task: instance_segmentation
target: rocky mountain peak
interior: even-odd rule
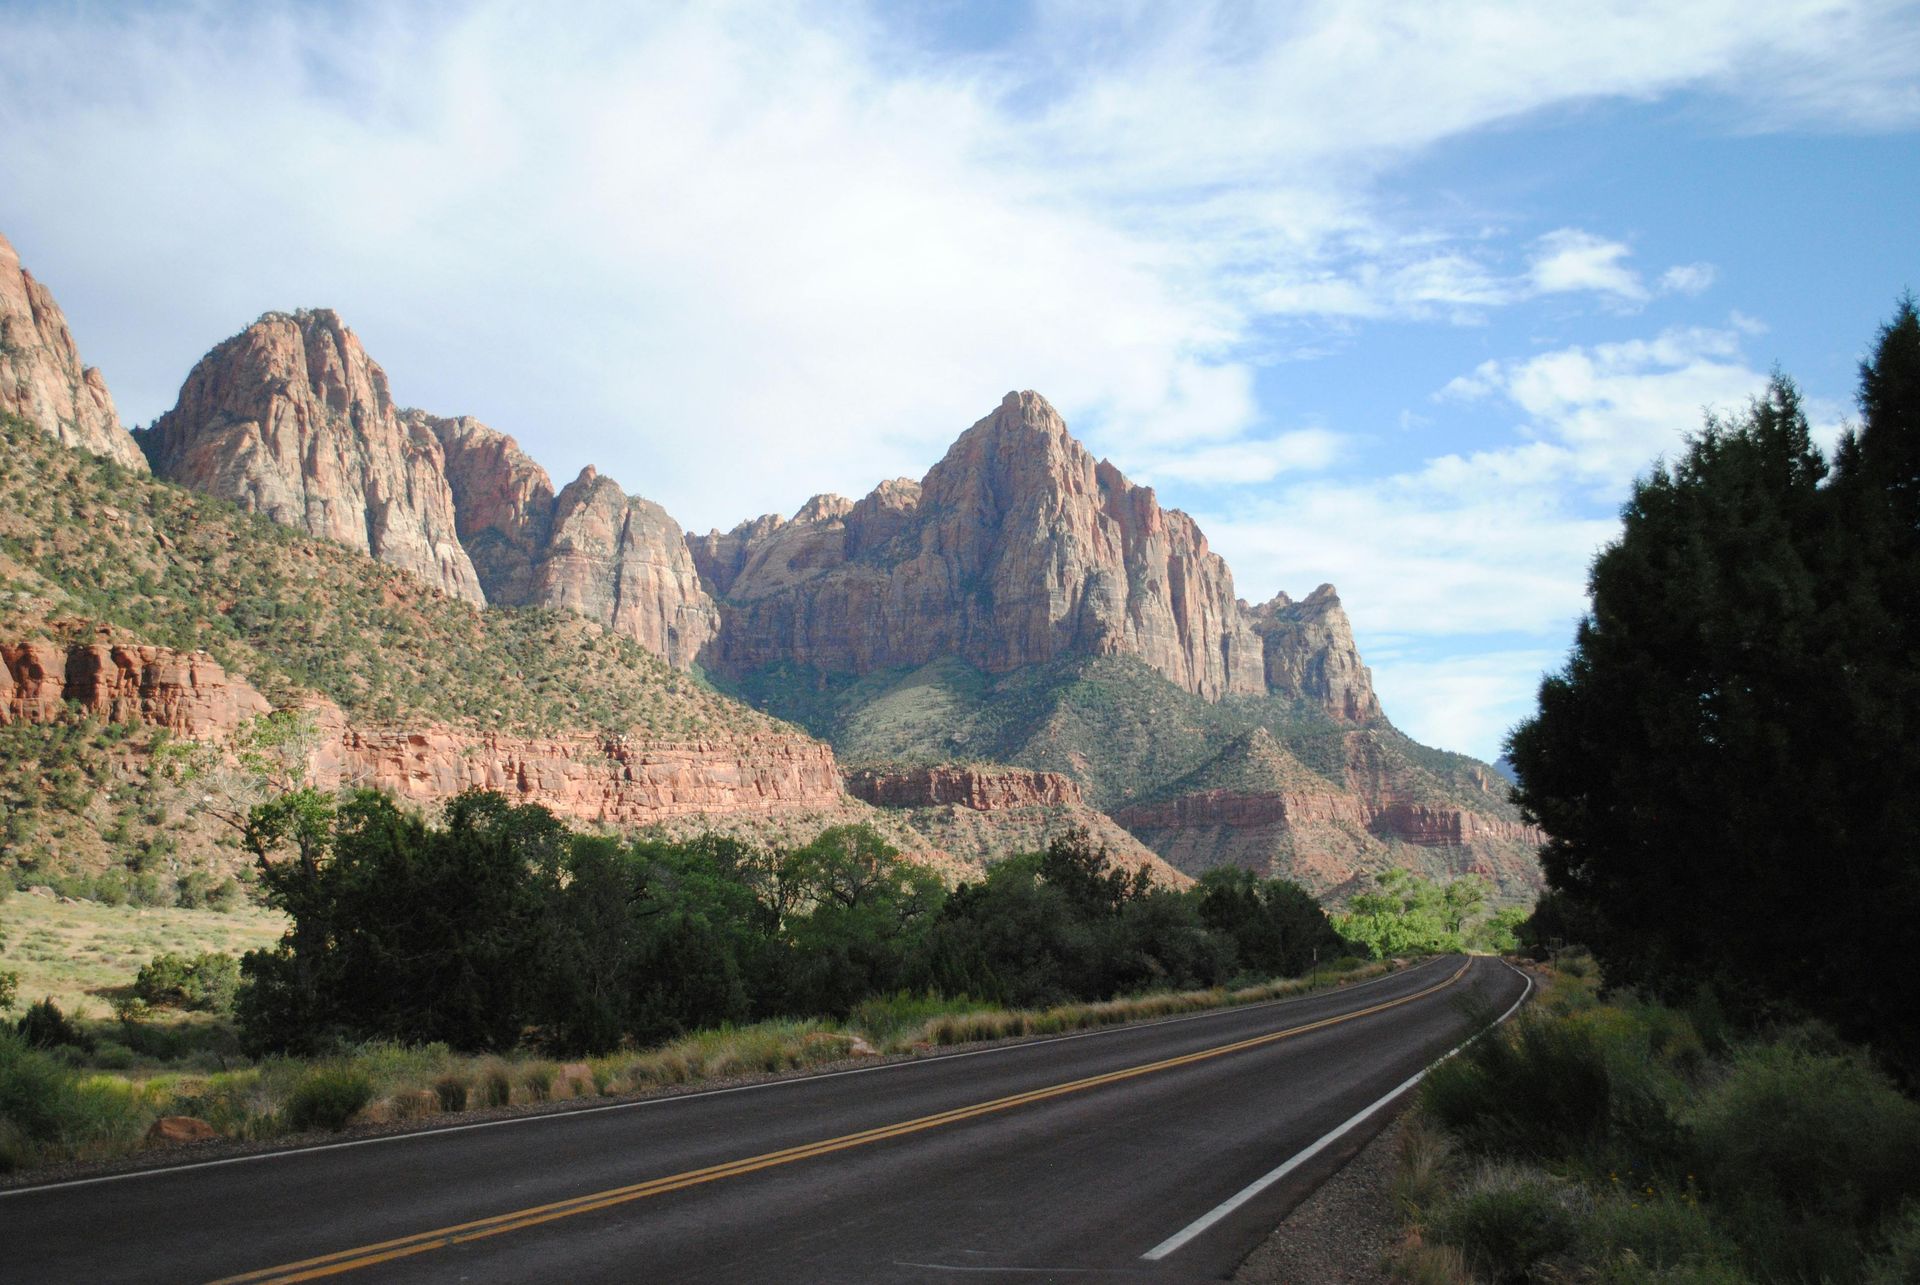
[[[311,534],[343,543],[410,572],[455,597],[482,604],[486,599],[471,561],[460,540],[440,442],[427,423],[402,419],[392,401],[387,376],[335,313],[325,308],[264,315],[246,330],[216,346],[190,373],[172,410],[161,418],[142,441],[157,474],[229,500]]]
[[[0,413],[16,414],[41,428],[64,445],[81,448],[143,472],[149,468],[145,456],[120,421],[103,377],[97,369],[84,365],[66,320],[50,291],[24,268],[13,245],[0,234]]]
[[[1360,657],[1348,617],[1333,585],[1324,583],[1297,604],[1283,593],[1247,613],[1262,643],[1266,688],[1316,705],[1337,720],[1357,724],[1371,723],[1384,717],[1372,687],[1370,670]]]

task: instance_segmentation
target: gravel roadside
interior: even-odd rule
[[[1399,1231],[1390,1191],[1402,1121],[1397,1117],[1348,1163],[1286,1217],[1268,1239],[1252,1252],[1231,1280],[1248,1285],[1392,1285],[1394,1278],[1381,1266]]]

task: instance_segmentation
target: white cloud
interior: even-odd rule
[[[1157,484],[1171,480],[1203,486],[1245,485],[1269,482],[1284,473],[1315,472],[1328,468],[1342,455],[1345,445],[1341,436],[1322,428],[1307,428],[1266,438],[1251,438],[1164,456],[1144,455],[1136,471],[1141,480]]]
[[[1716,269],[1712,264],[1702,262],[1671,267],[1660,277],[1659,288],[1662,293],[1670,294],[1699,295],[1712,286],[1717,274]]]
[[[1540,676],[1564,663],[1565,655],[1545,649],[1521,648],[1484,651],[1424,660],[1376,660],[1371,664],[1377,693],[1397,726],[1423,743],[1455,746],[1489,762],[1501,753],[1503,740],[1514,725],[1534,712]]]
[[[1585,574],[1593,555],[1619,530],[1615,510],[1629,483],[1659,456],[1676,454],[1708,408],[1734,412],[1764,386],[1765,376],[1745,363],[1737,333],[1708,329],[1671,329],[1648,339],[1569,347],[1509,362],[1491,361],[1449,382],[1436,397],[1485,416],[1506,407],[1521,418],[1509,440],[1480,450],[1433,455],[1416,466],[1382,476],[1336,476],[1285,483],[1263,494],[1225,499],[1199,515],[1214,547],[1234,566],[1239,593],[1254,600],[1332,580],[1365,633],[1439,640],[1503,632],[1535,638],[1564,636],[1585,608]]]
[[[1545,294],[1587,291],[1613,296],[1622,301],[1638,303],[1648,298],[1638,274],[1623,264],[1631,251],[1626,245],[1576,229],[1564,228],[1539,238],[1529,264],[1529,280],[1534,293]]]
[[[1764,82],[1769,120],[1846,125],[1920,119],[1911,91],[1911,25],[1878,6],[1618,3],[1549,14],[1532,5],[1038,6],[1030,33],[972,56],[919,41],[909,11],[806,3],[569,7],[563,20],[501,1],[453,7],[361,4],[10,9],[0,16],[0,152],[8,235],[59,296],[130,416],[157,414],[199,353],[267,308],[332,304],[361,332],[404,400],[496,421],[564,476],[589,460],[699,526],[913,471],[1009,387],[1038,387],[1113,454],[1137,450],[1177,469],[1180,443],[1235,450],[1276,477],[1293,465],[1263,437],[1252,370],[1275,355],[1260,325],[1274,316],[1479,318],[1534,289],[1491,247],[1468,243],[1381,206],[1375,180],[1430,143],[1561,104],[1707,89],[1737,101]],[[1633,274],[1607,238],[1582,232],[1532,270],[1551,284],[1626,299]],[[1232,452],[1184,465],[1200,476]]]

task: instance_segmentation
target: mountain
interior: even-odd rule
[[[903,847],[963,870],[1077,824],[1170,882],[1228,861],[1343,895],[1388,866],[1487,873],[1515,901],[1537,889],[1536,843],[1483,764],[1416,745],[1387,722],[1335,589],[1248,606],[1195,522],[1084,449],[1038,393],[1014,393],[965,432],[922,479],[884,481],[861,501],[817,495],[789,519],[769,515],[699,537],[590,467],[562,489],[511,437],[478,421],[397,407],[386,374],[333,312],[270,313],[199,361],[172,409],[138,439],[159,481],[91,471],[44,438],[6,463],[9,516],[0,531],[13,596],[0,612],[0,723],[34,762],[0,793],[26,800],[48,781],[44,730],[84,719],[224,744],[259,707],[307,710],[314,736],[299,770],[319,784],[370,783],[424,805],[471,786],[498,788],[585,824],[716,826],[768,836],[831,816],[879,823]],[[135,752],[116,753],[124,782],[139,783]],[[126,817],[93,823],[100,848]]]
[[[458,598],[478,604],[485,601],[473,565],[459,540],[442,449],[435,435],[402,418],[390,395],[388,378],[334,312],[322,309],[268,314],[206,355],[189,375],[174,406],[139,438],[157,476],[224,499],[312,535],[360,550]]]
[[[692,541],[695,557],[723,615],[714,667],[736,676],[778,662],[855,676],[954,656],[993,674],[1073,656],[1136,655],[1186,690],[1208,698],[1264,688],[1262,646],[1234,597],[1231,573],[1187,514],[1161,509],[1151,489],[1133,485],[1110,463],[1094,460],[1043,397],[1010,392],[996,411],[966,430],[919,484],[896,479],[857,502],[817,496],[789,522],[765,518]]]
[[[101,372],[84,364],[64,316],[48,289],[25,270],[12,244],[0,234],[0,414],[15,414],[63,444],[109,458],[125,467],[145,471],[148,463],[129,433],[122,426]]]
[[[489,602],[499,605],[565,608],[604,624],[682,669],[688,669],[718,629],[718,614],[701,585],[681,528],[659,504],[627,493],[590,466],[556,495],[546,473],[509,437],[470,418],[440,419],[415,412],[443,443],[463,542],[480,567]]]

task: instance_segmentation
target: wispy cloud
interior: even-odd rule
[[[1920,119],[1911,84],[1913,24],[1881,5],[1614,4],[1547,13],[1534,5],[1036,6],[1023,37],[960,52],[928,40],[910,13],[801,2],[676,7],[570,6],[563,22],[503,0],[462,5],[88,5],[8,9],[0,18],[0,219],[39,274],[52,280],[130,415],[157,414],[201,351],[267,308],[329,303],[360,330],[406,400],[500,422],[563,474],[590,460],[698,526],[921,467],[1007,387],[1040,387],[1117,458],[1136,454],[1168,478],[1279,477],[1313,466],[1311,444],[1261,422],[1253,371],[1279,354],[1264,322],[1286,316],[1471,320],[1545,287],[1625,302],[1645,293],[1619,242],[1582,230],[1527,267],[1525,243],[1483,246],[1381,205],[1376,179],[1433,142],[1558,105],[1696,91],[1748,105],[1764,67],[1768,121],[1877,126]],[[1706,280],[1688,267],[1655,288],[1688,292]]]

